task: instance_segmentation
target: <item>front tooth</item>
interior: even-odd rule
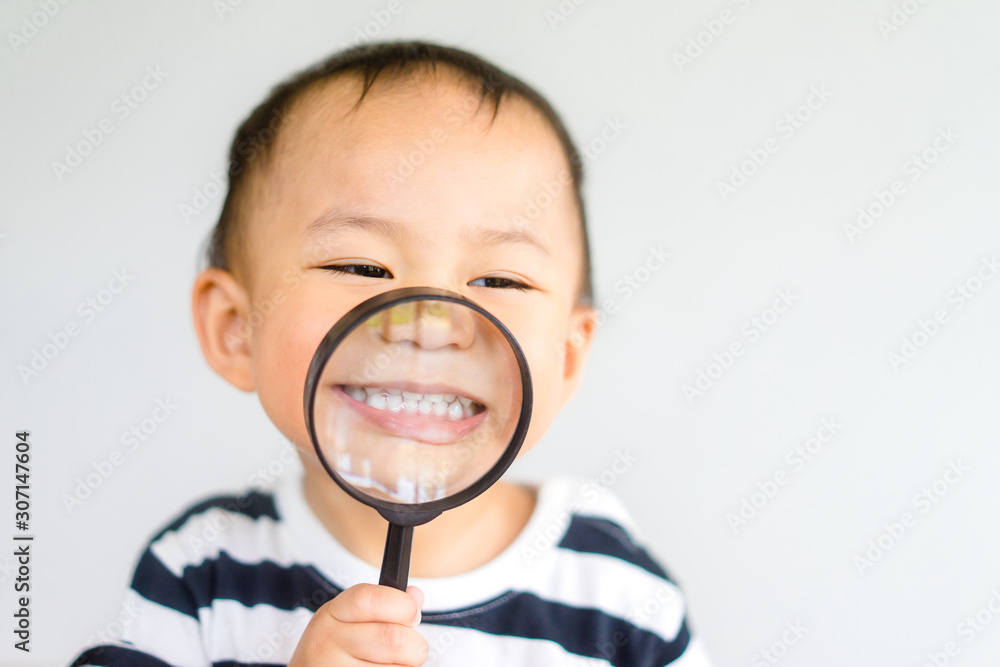
[[[456,401],[453,402],[448,405],[448,413],[449,419],[453,420],[457,420],[462,418],[462,407],[460,403]]]
[[[408,402],[412,401],[415,403],[421,399],[423,395],[406,391],[402,391],[402,395],[404,399]]]
[[[439,417],[445,416],[448,411],[448,404],[441,402],[436,402],[432,404],[434,414]]]
[[[386,404],[386,398],[378,393],[373,394],[369,394],[368,398],[366,402],[369,406],[374,407],[380,409],[384,409]]]
[[[386,400],[386,405],[390,411],[396,412],[400,410],[400,409],[403,404],[403,396],[398,393],[391,393]]]
[[[430,394],[423,397],[430,402],[440,402],[444,396],[442,394]]]
[[[424,415],[428,415],[432,412],[434,404],[428,400],[420,400],[418,404],[418,408],[420,413]]]

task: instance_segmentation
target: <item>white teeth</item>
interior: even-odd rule
[[[422,394],[392,388],[366,387],[355,385],[345,385],[342,390],[353,399],[379,409],[412,415],[418,414],[428,416],[432,415],[450,420],[466,419],[476,414],[472,399],[463,396],[451,394]]]

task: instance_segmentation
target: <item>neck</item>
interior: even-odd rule
[[[534,490],[517,485],[499,482],[479,496],[463,505],[445,512],[430,522],[415,528],[410,563],[410,577],[441,577],[457,575],[478,568],[496,557],[511,544],[527,523],[534,508],[536,499]],[[351,498],[318,467],[306,464],[304,492],[307,503],[324,527],[349,551],[360,559],[376,567],[380,567],[386,538],[387,522],[373,509]]]

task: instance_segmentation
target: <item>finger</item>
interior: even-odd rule
[[[407,626],[391,623],[355,623],[350,625],[350,632],[344,632],[339,639],[339,644],[344,651],[358,660],[379,664],[422,665],[428,657],[429,649],[427,642],[417,631]]]
[[[417,612],[415,621],[411,624],[413,628],[421,622],[422,612],[423,604],[424,606],[425,597],[421,589],[415,586],[409,586],[406,591],[414,600],[417,607]]]
[[[360,584],[350,588],[333,599],[326,607],[335,620],[345,623],[360,623],[371,622],[392,623],[407,626],[412,625],[419,612],[415,599],[403,591],[386,586],[367,584]]]

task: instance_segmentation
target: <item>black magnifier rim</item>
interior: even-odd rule
[[[444,511],[461,505],[481,494],[498,480],[514,461],[526,436],[531,416],[533,395],[530,374],[525,356],[513,335],[497,318],[476,303],[461,295],[447,290],[427,287],[411,287],[392,290],[375,296],[363,302],[344,315],[329,331],[319,345],[310,365],[305,384],[304,399],[305,420],[310,439],[322,465],[337,484],[355,499],[378,510],[389,520],[400,525],[420,525]],[[362,493],[342,479],[324,456],[316,434],[313,411],[322,372],[336,347],[356,328],[374,314],[389,307],[416,300],[437,300],[455,303],[472,308],[499,329],[511,347],[518,365],[521,380],[522,400],[519,418],[510,442],[502,455],[490,469],[466,488],[453,495],[438,500],[411,504],[391,502]]]

